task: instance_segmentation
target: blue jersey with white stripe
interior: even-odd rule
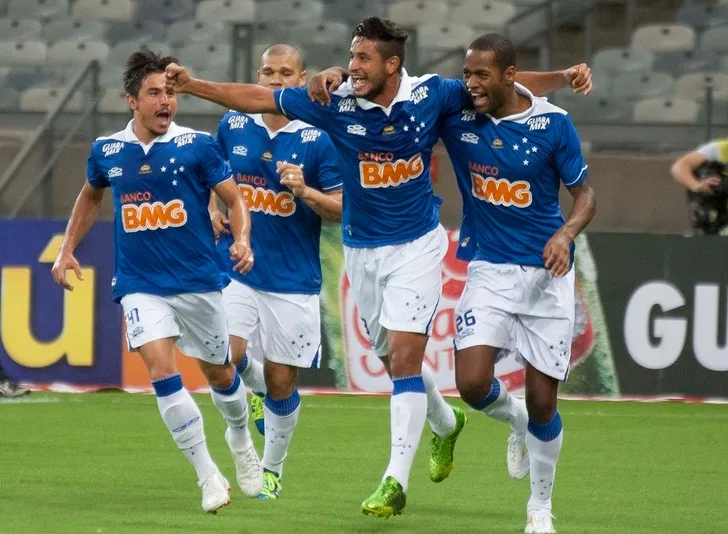
[[[305,88],[288,88],[274,93],[280,111],[290,118],[303,120],[328,132],[338,152],[344,189],[342,222],[343,244],[352,247],[367,248],[398,244],[413,241],[438,225],[441,200],[433,194],[430,177],[430,165],[433,147],[438,139],[437,123],[440,117],[457,111],[468,103],[468,95],[461,81],[444,79],[437,75],[427,75],[419,78],[411,77],[403,70],[399,90],[392,104],[387,108],[366,100],[354,97],[351,85],[347,81],[332,96],[331,105],[322,106],[310,100]]]
[[[210,189],[233,176],[213,138],[208,133],[195,131],[172,123],[167,133],[144,146],[135,135],[130,121],[126,129],[107,137],[98,138],[92,145],[87,164],[87,181],[95,188],[111,187],[115,212],[114,230],[115,252],[115,269],[112,294],[115,301],[130,293],[144,293],[163,296],[186,293],[217,291],[230,283],[216,250],[208,209]]]
[[[245,199],[251,214],[251,245],[255,255],[255,264],[251,271],[245,275],[233,272],[228,250],[231,243],[230,236],[223,235],[218,244],[218,249],[225,263],[229,264],[231,276],[242,283],[260,290],[279,293],[318,294],[321,289],[322,278],[319,252],[321,219],[305,202],[295,197],[286,186],[281,184],[276,164],[281,161],[296,164],[302,168],[306,185],[324,192],[334,192],[342,187],[336,152],[327,134],[301,121],[293,121],[277,131],[271,131],[260,116],[229,111],[220,122],[217,134],[218,142],[231,166],[237,183]]]
[[[531,107],[522,113],[500,119],[466,110],[451,115],[441,122],[441,135],[450,156],[464,200],[464,227],[475,234],[477,249],[473,259],[493,262],[544,267],[542,254],[547,242],[565,222],[559,203],[560,184],[571,188],[580,184],[587,178],[587,166],[582,155],[579,137],[566,111],[551,104],[545,98],[537,98],[517,83],[515,87],[532,101]]]

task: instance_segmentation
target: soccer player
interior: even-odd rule
[[[223,302],[228,316],[232,361],[240,368],[261,364],[245,355],[250,334],[256,333],[265,362],[265,384],[250,384],[254,390],[265,391],[265,443],[262,463],[264,470],[264,486],[259,499],[277,499],[280,491],[283,463],[298,419],[300,400],[296,385],[298,368],[316,368],[320,365],[321,333],[319,299],[322,277],[319,250],[322,219],[338,221],[341,215],[341,183],[334,146],[326,133],[299,120],[290,121],[279,114],[247,114],[231,111],[220,121],[217,138],[252,214],[251,244],[256,253],[256,264],[248,274],[242,276],[234,271],[234,262],[230,262],[231,283],[223,291]],[[276,43],[263,52],[258,73],[258,85],[272,89],[306,86],[306,79],[302,53],[295,46]],[[231,239],[220,212],[212,215],[221,236],[218,246],[226,262]]]
[[[530,459],[531,496],[528,502],[526,533],[553,533],[551,498],[555,471],[563,437],[561,419],[557,407],[557,387],[568,375],[575,311],[573,258],[574,240],[592,219],[596,209],[594,193],[587,179],[587,166],[582,155],[579,137],[567,113],[516,83],[516,52],[510,40],[494,33],[477,38],[467,50],[463,78],[472,99],[473,120],[463,120],[466,114],[453,114],[442,122],[441,133],[460,184],[469,184],[468,206],[475,221],[476,254],[469,266],[466,287],[456,309],[456,381],[461,397],[472,407],[505,422],[510,408],[502,382],[494,378],[494,365],[502,350],[515,351],[526,367],[527,432],[525,437]],[[559,190],[562,182],[575,200],[567,221],[559,208]]]
[[[65,273],[72,268],[80,281],[83,277],[73,251],[96,220],[106,187],[112,187],[114,205],[115,275],[112,284],[112,299],[121,303],[125,315],[127,340],[131,349],[138,351],[150,374],[161,416],[173,439],[195,469],[202,492],[202,508],[211,513],[230,503],[230,486],[208,453],[201,412],[184,387],[175,362],[175,342],[184,353],[195,358],[212,389],[212,400],[227,423],[225,438],[233,456],[239,485],[247,496],[257,496],[262,487],[262,469],[247,427],[248,414],[243,383],[229,359],[227,318],[222,305],[222,288],[230,281],[219,261],[208,211],[211,188],[229,207],[233,240],[228,250],[238,272],[249,272],[254,262],[249,243],[249,213],[221,153],[211,136],[173,123],[177,108],[177,93],[165,87],[164,67],[177,60],[142,49],[129,57],[123,83],[133,117],[125,129],[107,137],[98,138],[92,145],[87,166],[87,179],[75,203],[52,274],[56,282],[67,290],[74,290]]]
[[[292,119],[300,119],[327,132],[336,146],[344,185],[342,221],[346,269],[361,318],[376,354],[382,358],[394,383],[390,408],[392,437],[389,463],[379,488],[362,505],[362,512],[384,518],[401,513],[405,505],[410,469],[427,417],[433,430],[429,477],[436,482],[446,479],[453,467],[453,450],[466,420],[464,412],[445,403],[434,382],[433,374],[421,363],[441,288],[441,263],[447,248],[447,237],[437,218],[441,201],[432,192],[429,171],[432,148],[438,138],[437,119],[463,108],[469,100],[461,81],[445,80],[436,75],[410,77],[403,68],[406,33],[392,22],[374,17],[365,20],[355,28],[351,49],[350,82],[342,85],[332,96],[332,104],[324,106],[310,100],[305,88],[287,88],[276,92],[252,84],[214,83],[191,78],[183,68],[172,64],[167,69],[168,82],[177,89],[240,111],[283,114]],[[521,80],[551,89],[563,86],[562,73],[525,75]]]

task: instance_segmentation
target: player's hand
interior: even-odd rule
[[[329,105],[331,102],[330,93],[335,91],[344,81],[344,70],[335,67],[323,70],[310,79],[308,85],[308,95],[310,99],[322,105]]]
[[[230,232],[228,229],[229,221],[221,211],[215,210],[210,213],[210,217],[214,232],[216,238],[223,234],[229,234]]]
[[[576,94],[580,94],[589,95],[593,89],[591,68],[585,63],[581,63],[564,70],[564,76],[567,82]]]
[[[72,253],[59,253],[53,265],[51,272],[55,282],[66,290],[73,291],[75,287],[66,279],[66,272],[69,270],[73,270],[78,280],[83,281],[83,275],[79,263]]]
[[[720,185],[721,181],[719,177],[715,176],[712,176],[705,179],[699,181],[692,189],[693,192],[707,195],[712,194]]]
[[[562,233],[558,231],[547,243],[544,249],[543,254],[546,269],[553,275],[559,277],[566,275],[569,271],[571,262],[570,251],[571,240]]]
[[[230,257],[231,260],[237,262],[233,269],[233,270],[242,274],[247,274],[252,269],[254,262],[254,255],[249,243],[240,241],[236,241],[229,247]]]
[[[173,89],[177,92],[181,93],[185,93],[185,87],[191,79],[191,77],[185,68],[175,63],[170,63],[165,70],[165,85],[166,89]]]
[[[308,187],[306,185],[302,169],[298,165],[287,163],[277,162],[277,171],[281,177],[280,183],[288,188],[295,197],[304,199],[308,191]]]

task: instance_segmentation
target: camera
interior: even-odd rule
[[[702,164],[694,170],[694,176],[700,181],[716,175],[720,178],[720,185],[711,194],[706,194],[691,192],[687,193],[690,209],[690,222],[693,229],[700,233],[708,235],[717,235],[722,233],[724,229],[728,228],[728,170],[725,164],[715,161],[710,161]]]

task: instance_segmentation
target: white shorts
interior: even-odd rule
[[[517,352],[518,356],[543,373],[556,379],[563,380],[568,376],[575,311],[575,277],[573,267],[565,277],[558,278],[551,275],[546,269],[508,264],[493,264],[483,261],[474,261],[469,264],[466,286],[456,308],[456,324],[455,349],[460,350],[475,346],[490,346]]]
[[[253,336],[265,359],[277,363],[304,368],[316,368],[320,365],[321,329],[319,295],[273,293],[255,289],[233,279],[223,291],[223,302],[228,318],[230,334],[249,341]]]
[[[387,331],[398,331],[428,334],[440,297],[442,281],[442,261],[447,251],[448,237],[441,225],[410,243],[372,248],[358,248],[344,247],[345,265],[355,303],[375,354],[380,357],[387,355]]]
[[[125,317],[127,340],[130,350],[135,350],[145,344],[158,339],[175,338],[178,347],[186,355],[215,364],[224,364],[229,362],[229,339],[227,319],[222,303],[222,294],[218,291],[205,293],[192,293],[169,296],[160,296],[142,293],[135,293],[124,296],[121,301]]]

